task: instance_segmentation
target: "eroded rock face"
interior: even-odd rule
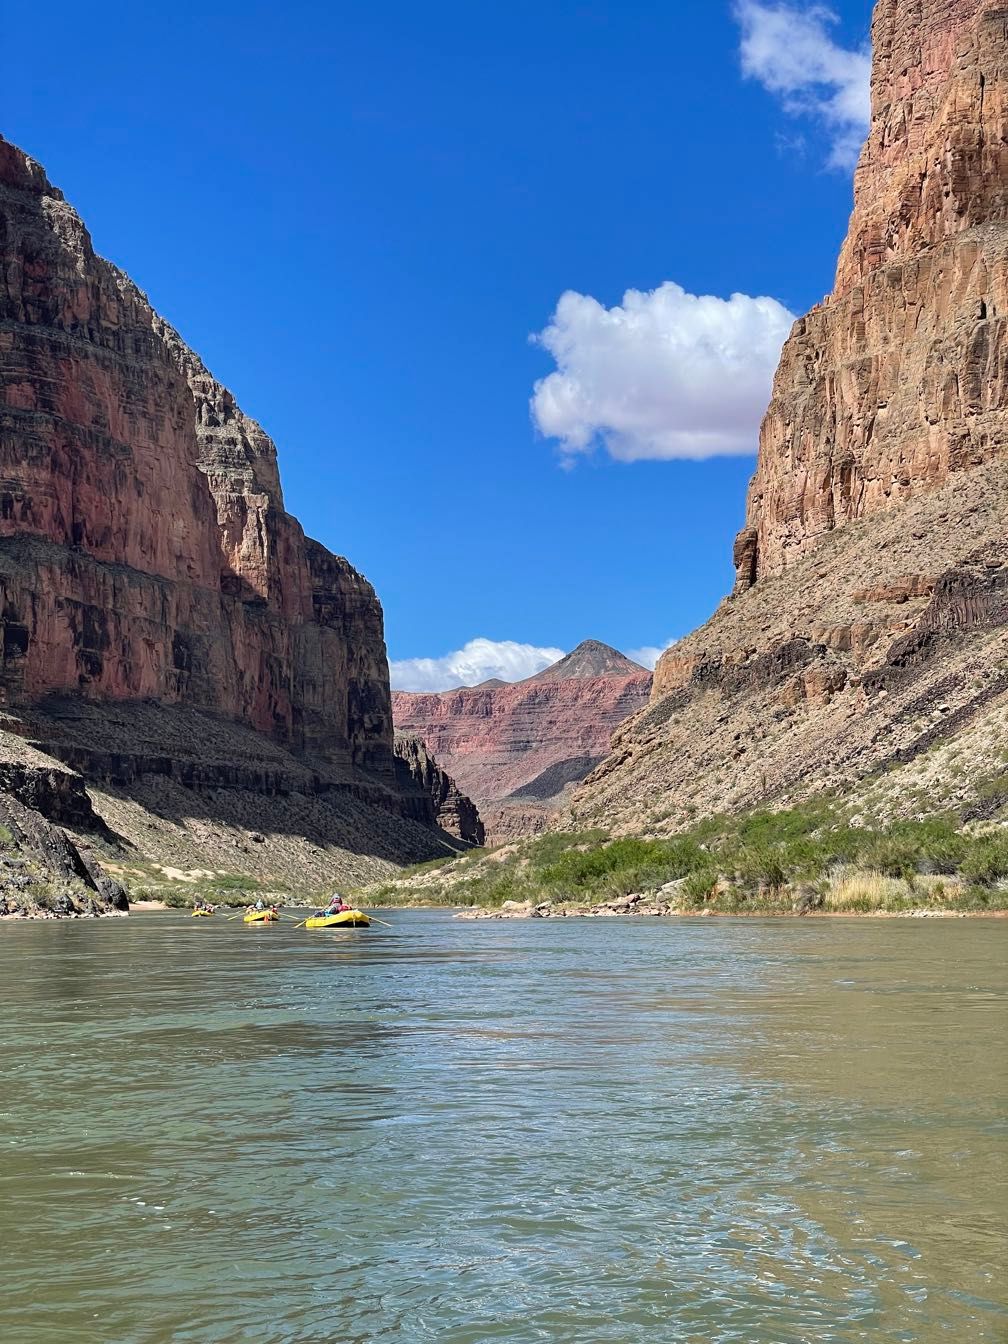
[[[872,123],[855,177],[855,204],[831,295],[796,324],[782,354],[748,498],[746,525],[736,542],[737,591],[786,568],[836,526],[903,503],[917,492],[942,486],[953,474],[1008,454],[1005,408],[1008,397],[1008,7],[1001,0],[879,0],[873,20]]]
[[[1008,218],[1008,108],[1005,85],[1008,9],[1002,0],[878,0],[873,16],[872,116],[870,132],[854,176],[855,207],[837,267],[835,296],[841,296],[889,261],[917,256],[924,248],[943,244],[959,233]]]
[[[394,744],[396,767],[403,793],[414,789],[431,802],[432,823],[468,846],[482,846],[485,841],[485,829],[478,810],[474,803],[460,791],[456,783],[439,765],[418,737],[397,735]]]
[[[34,806],[25,804],[17,791],[7,792],[7,779],[0,793],[0,821],[4,842],[0,849],[0,915],[62,916],[125,913],[128,908],[127,895],[121,884],[102,870],[86,844],[74,842],[63,829],[47,820]],[[90,806],[81,787],[80,793],[89,812]],[[30,781],[32,793],[39,781]]]
[[[567,787],[581,781],[608,753],[612,732],[629,716],[647,705],[652,675],[613,649],[594,641],[586,641],[557,664],[516,684],[498,683],[428,694],[398,691],[393,694],[393,712],[398,732],[419,737],[440,764],[478,805],[492,843],[545,829]]]
[[[1008,699],[1008,6],[994,0],[878,0],[873,21],[872,128],[856,174],[855,206],[831,296],[797,323],[782,353],[749,496],[746,526],[735,541],[736,589],[708,622],[664,655],[656,668],[650,706],[616,730],[612,751],[574,795],[568,823],[672,834],[700,815],[791,804],[825,790],[884,816],[921,815],[950,808],[967,817],[988,816],[999,793]]]
[[[73,692],[101,701],[152,699],[220,714],[254,727],[290,748],[348,774],[362,769],[394,793],[391,714],[381,608],[371,586],[344,560],[309,539],[283,506],[274,445],[120,271],[95,255],[85,227],[35,162],[0,139],[0,689],[8,704],[31,703],[50,693]]]

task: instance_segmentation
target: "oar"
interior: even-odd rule
[[[306,919],[293,926],[294,929],[302,927],[307,921]]]
[[[390,928],[395,928],[392,924],[386,922],[370,914],[366,910],[364,912],[369,921]]]

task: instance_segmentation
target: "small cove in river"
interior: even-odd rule
[[[125,920],[5,923],[0,933],[3,1064],[0,1115],[1,1338],[14,1344],[305,1344],[358,1341],[764,1344],[1003,1341],[1008,1335],[1005,1267],[1008,923],[990,920],[617,919],[459,923],[441,911],[392,911],[389,929],[318,933],[152,912]]]

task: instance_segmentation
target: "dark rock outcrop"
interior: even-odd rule
[[[53,915],[121,913],[128,909],[127,894],[119,882],[106,874],[88,849],[75,843],[62,828],[49,822],[34,807],[26,806],[11,793],[0,791],[0,914]]]
[[[395,761],[401,789],[405,795],[416,789],[423,798],[429,800],[431,808],[431,823],[468,846],[482,846],[485,841],[485,829],[478,810],[474,803],[460,791],[454,780],[441,768],[418,737],[397,735],[394,743]]]

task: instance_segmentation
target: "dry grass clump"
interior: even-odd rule
[[[910,906],[913,889],[905,879],[889,876],[877,870],[843,872],[834,879],[823,893],[822,909],[836,912],[862,910],[893,910]]]
[[[967,880],[962,870],[956,877],[922,874],[899,878],[876,870],[852,868],[840,871],[822,888],[820,910],[835,913],[892,913],[978,913],[1005,909],[1008,905],[1008,889],[999,883],[980,883]]]

